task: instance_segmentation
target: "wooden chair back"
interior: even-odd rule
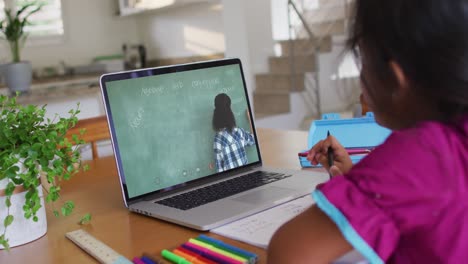
[[[110,139],[110,134],[107,122],[107,116],[100,116],[95,118],[83,119],[79,120],[74,128],[70,129],[67,133],[67,137],[70,141],[73,134],[79,135],[81,129],[86,129],[86,133],[80,137],[86,142],[91,143],[92,147],[92,155],[93,159],[97,159],[98,157],[97,142],[100,141]]]

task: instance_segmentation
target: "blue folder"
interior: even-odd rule
[[[382,144],[391,133],[391,130],[388,129],[381,126],[376,123],[373,113],[369,112],[364,117],[347,119],[341,119],[339,114],[333,113],[324,114],[321,120],[316,120],[312,122],[309,132],[308,141],[308,148],[302,152],[307,151],[318,142],[326,138],[328,130],[345,148],[375,147]],[[310,167],[320,167],[320,165],[314,166],[304,157],[299,157],[300,165],[305,168]],[[351,157],[353,164],[354,164],[361,160],[365,155],[352,155]]]

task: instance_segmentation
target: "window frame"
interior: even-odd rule
[[[67,32],[68,31],[64,17],[65,17],[65,11],[63,6],[64,2],[63,0],[59,0],[60,2],[60,7],[61,17],[63,28],[63,34],[36,35],[29,35],[24,47],[33,47],[53,45],[61,44],[65,43]],[[5,8],[10,8],[16,12],[17,8],[15,4],[15,0],[0,0],[4,2]]]

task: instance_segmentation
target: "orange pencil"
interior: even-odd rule
[[[194,264],[210,264],[198,259],[198,258],[185,253],[178,249],[174,249],[172,252],[177,255],[184,258],[185,259],[193,263]]]
[[[178,250],[185,254],[198,259],[208,264],[216,264],[218,263],[207,258],[189,250],[181,246],[180,246],[176,249]]]

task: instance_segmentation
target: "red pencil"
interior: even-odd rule
[[[190,251],[186,249],[181,246],[175,249],[184,253],[205,263],[210,264],[216,264],[216,262],[214,262],[197,254],[194,252]]]
[[[371,150],[369,149],[365,149],[354,148],[350,149],[346,149],[348,154],[351,155],[358,155],[367,154],[371,152]],[[309,151],[304,152],[298,153],[298,156],[301,157],[307,157],[309,153]]]

